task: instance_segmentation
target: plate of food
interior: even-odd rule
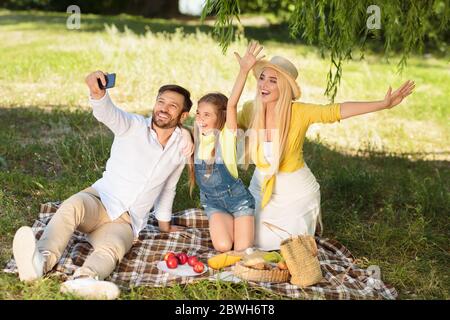
[[[173,275],[180,276],[198,276],[203,274],[208,271],[208,267],[203,263],[195,256],[189,256],[185,253],[179,253],[169,252],[164,255],[164,260],[157,263],[157,268],[162,271]]]

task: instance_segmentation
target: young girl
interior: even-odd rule
[[[222,93],[211,93],[204,96],[198,101],[194,130],[195,151],[194,156],[195,179],[200,189],[200,201],[209,219],[210,234],[214,248],[218,251],[223,252],[229,251],[234,247],[234,251],[242,251],[249,247],[253,246],[254,236],[254,215],[255,203],[253,197],[238,177],[236,150],[237,118],[237,104],[243,89],[248,73],[256,62],[264,57],[256,58],[263,48],[251,43],[248,48],[246,54],[242,58],[235,52],[236,57],[240,65],[240,69],[229,100]]]

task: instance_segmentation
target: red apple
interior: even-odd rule
[[[174,269],[178,267],[178,260],[175,256],[171,256],[171,258],[170,256],[166,262],[167,267],[171,269]]]
[[[188,257],[186,253],[180,253],[176,255],[176,256],[178,260],[180,265],[184,265],[187,261],[188,263]]]
[[[193,267],[193,270],[197,273],[202,273],[204,270],[204,264],[202,262],[198,261],[197,261]]]
[[[167,262],[170,257],[176,257],[175,254],[176,253],[170,252],[169,252],[165,254],[164,257],[164,261],[165,261]]]
[[[196,256],[191,256],[188,258],[188,262],[189,266],[192,266],[193,267],[198,260]]]

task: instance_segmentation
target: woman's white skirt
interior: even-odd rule
[[[279,250],[281,241],[289,237],[289,235],[280,231],[272,231],[266,226],[262,224],[265,221],[275,225],[287,231],[293,235],[298,235],[303,234],[314,235],[317,222],[320,217],[320,187],[311,171],[306,165],[300,169],[291,173],[286,173],[280,172],[276,175],[276,179],[272,195],[270,200],[263,210],[261,210],[261,185],[265,175],[257,168],[256,168],[251,181],[249,189],[255,199],[256,210],[255,215],[255,246],[262,250],[268,251],[273,250]]]

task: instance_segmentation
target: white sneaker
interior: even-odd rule
[[[32,281],[42,277],[44,268],[45,258],[43,254],[38,250],[35,236],[32,229],[28,226],[20,227],[15,234],[13,242],[13,253],[19,274],[20,281]]]
[[[89,299],[102,300],[113,300],[119,297],[120,291],[118,287],[114,283],[107,281],[103,281],[97,280],[91,277],[87,277],[83,278],[78,278],[73,280],[69,280],[65,282],[61,285],[61,293],[69,293],[85,298]]]

